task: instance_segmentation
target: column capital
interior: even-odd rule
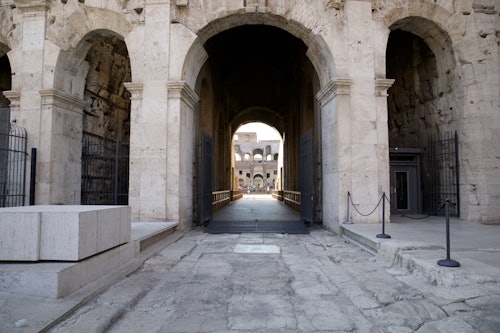
[[[172,81],[167,83],[168,94],[168,98],[179,98],[191,108],[197,103],[199,102],[199,97],[191,88],[185,81]]]
[[[375,82],[375,95],[378,96],[382,97],[386,97],[388,96],[387,91],[393,84],[396,81],[393,79],[376,79]]]
[[[10,101],[10,107],[12,108],[16,108],[20,107],[20,102],[21,92],[19,91],[2,91],[3,95]]]
[[[62,91],[55,89],[46,89],[44,90],[40,90],[41,102],[42,106],[52,105],[71,111],[81,114],[83,114],[84,109],[89,106],[87,102],[73,95],[68,94]]]
[[[135,82],[125,82],[124,85],[127,90],[131,93],[131,100],[135,100],[142,99],[144,86],[143,87],[143,83]]]
[[[338,78],[330,81],[315,95],[316,99],[320,102],[321,106],[325,105],[332,99],[338,95],[350,95],[350,90],[351,80],[348,78]]]

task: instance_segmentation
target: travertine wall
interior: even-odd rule
[[[440,131],[457,130],[460,136],[462,218],[491,224],[500,221],[499,131],[500,127],[499,66],[499,6],[496,0],[424,0],[420,1],[374,0],[289,1],[285,0],[248,1],[210,0],[49,1],[39,0],[5,0],[0,5],[0,50],[6,50],[12,73],[12,89],[3,94],[10,100],[11,118],[28,130],[30,147],[39,147],[39,169],[37,181],[37,203],[78,203],[83,112],[92,104],[85,97],[85,88],[94,78],[89,52],[99,39],[116,38],[124,43],[130,64],[130,83],[125,84],[130,94],[130,141],[131,145],[129,202],[135,220],[177,220],[183,228],[190,228],[193,214],[194,165],[202,99],[200,74],[209,81],[211,71],[209,54],[204,47],[206,41],[228,29],[245,25],[268,25],[282,30],[303,42],[306,48],[305,55],[315,71],[312,81],[314,100],[307,104],[302,100],[298,110],[314,112],[314,137],[318,147],[317,152],[323,224],[335,231],[346,217],[346,193],[350,190],[360,211],[368,211],[375,205],[383,191],[388,191],[389,144],[394,140],[404,145],[419,145],[420,138],[405,134],[403,140],[392,130],[404,122],[411,133],[438,127]],[[403,91],[414,91],[419,102],[403,112],[404,116],[388,118],[387,90],[405,75],[387,76],[386,52],[390,33],[397,30],[408,32],[421,45],[418,55],[426,55],[427,62],[414,58],[413,71],[405,72],[420,76],[405,79],[419,84],[420,89],[403,86]],[[208,107],[214,114],[213,130],[214,142],[219,145],[231,137],[230,127],[222,127],[229,119],[227,114],[217,113],[223,102],[216,96]],[[361,217],[354,212],[350,219],[356,222],[379,222],[380,216]],[[127,94],[120,90],[120,110],[125,109]],[[231,156],[224,150],[219,157],[224,162]],[[125,128],[113,120],[112,129]],[[208,82],[209,93],[216,82]]]
[[[115,37],[100,37],[94,39],[92,46],[87,54],[86,61],[89,65],[89,69],[86,79],[84,99],[90,107],[85,111],[83,129],[84,133],[88,133],[100,137],[113,140],[118,140],[122,142],[128,142],[129,138],[130,104],[130,94],[125,88],[124,83],[131,80],[130,64],[125,43]]]

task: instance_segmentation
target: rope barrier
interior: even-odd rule
[[[437,263],[439,266],[452,267],[460,267],[460,262],[450,259],[450,233],[449,210],[449,206],[450,204],[448,199],[446,199],[445,203],[434,212],[433,214],[437,214],[441,209],[445,208],[446,228],[446,246],[447,254],[446,259],[439,260]],[[392,209],[397,212],[398,210],[394,208],[391,202],[383,191],[382,195],[374,209],[369,212],[368,214],[364,214],[359,211],[354,204],[350,193],[348,190],[347,194],[348,198],[347,207],[347,219],[343,224],[352,224],[349,218],[349,204],[351,204],[357,213],[362,216],[368,216],[374,213],[377,208],[379,207],[381,202],[387,201]],[[392,237],[385,233],[385,203],[382,208],[382,233],[375,236],[378,238],[382,238],[387,239]],[[431,214],[423,217],[411,217],[404,214],[400,215],[412,219],[421,219],[428,218],[433,215]]]
[[[391,210],[396,212],[402,216],[407,218],[416,220],[421,219],[425,219],[430,217],[435,216],[447,205],[444,203],[436,210],[424,216],[416,217],[410,216],[399,211],[385,194],[385,191],[380,198],[377,204],[369,213],[365,214],[359,211],[355,205],[353,201],[352,196],[348,190],[347,195],[348,199],[347,208],[347,218],[344,224],[353,224],[350,220],[349,211],[349,202],[356,212],[360,215],[365,217],[369,216],[375,212],[380,205],[384,198],[389,204]]]
[[[381,197],[378,202],[374,209],[367,214],[364,214],[362,213],[358,210],[353,202],[352,197],[348,191],[348,197],[350,202],[357,213],[362,216],[368,216],[374,213],[377,208],[379,207],[382,200],[384,196],[381,196]]]
[[[402,212],[401,212],[396,208],[393,205],[393,204],[387,196],[385,197],[390,206],[391,210],[395,211],[403,217],[407,217],[406,218],[418,220],[419,219],[424,219],[428,218],[432,216],[436,216],[445,206],[446,204],[444,203],[436,210],[424,216],[418,217],[414,217],[407,215]]]

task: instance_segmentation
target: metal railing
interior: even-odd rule
[[[127,143],[88,136],[83,139],[82,146],[82,179],[81,202],[84,205],[128,205],[129,169],[129,144]]]
[[[283,191],[279,190],[272,190],[271,193],[272,197],[277,200],[282,201],[283,201]]]
[[[233,201],[243,198],[243,190],[232,190],[231,199]]]
[[[22,127],[18,126],[14,123],[7,124],[3,123],[0,127],[0,207],[8,207],[21,206],[25,205],[26,162],[27,158],[27,131]]]
[[[215,211],[227,205],[231,202],[231,191],[229,190],[224,190],[222,191],[218,191],[212,192],[212,211]]]
[[[232,201],[234,201],[242,198],[243,196],[243,191],[241,190],[221,190],[223,191],[218,191],[212,192],[212,212],[214,212],[223,207],[228,205]]]
[[[295,211],[300,212],[301,206],[301,192],[295,191],[284,190],[282,191],[283,199],[284,203],[288,206],[295,210]]]
[[[300,212],[301,208],[301,192],[297,191],[281,190],[272,190],[271,193],[272,197],[277,200],[282,201],[288,206],[295,210],[295,211]]]
[[[457,131],[453,132],[443,133],[441,136],[429,138],[429,170],[431,181],[430,193],[426,195],[430,200],[430,209],[433,213],[448,200],[450,205],[450,216],[460,217],[459,160],[459,144]],[[437,215],[444,215],[443,210]]]

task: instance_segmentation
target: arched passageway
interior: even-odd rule
[[[85,56],[86,77],[83,98],[89,106],[84,110],[82,128],[82,181],[81,200],[82,204],[114,204],[124,205],[128,204],[129,180],[130,105],[130,92],[124,88],[124,82],[131,82],[131,68],[127,48],[123,40],[118,36],[108,33],[99,32],[90,34],[83,42],[88,45],[88,50]]]
[[[210,178],[211,191],[219,191],[233,189],[239,184],[234,181],[234,153],[231,139],[240,125],[250,122],[263,122],[275,128],[283,137],[283,172],[281,182],[283,190],[299,191],[308,199],[302,210],[302,217],[310,222],[321,222],[321,179],[317,166],[321,159],[319,146],[320,138],[318,107],[314,98],[314,93],[318,88],[318,77],[306,54],[307,48],[303,42],[289,33],[279,28],[267,25],[256,24],[235,27],[221,32],[208,39],[204,46],[209,58],[199,73],[197,86],[200,91],[200,107],[198,111],[197,148],[203,149],[202,137],[208,138],[211,146],[211,160],[213,172],[209,175],[203,159],[206,154],[200,151],[196,154],[200,168],[195,171],[195,177],[200,180],[195,186],[195,193],[203,192],[203,179]],[[251,182],[263,185],[264,175],[256,172]],[[265,151],[254,151],[252,155],[265,159]],[[195,199],[199,208],[204,205],[201,198],[206,196],[198,195]],[[200,215],[203,210],[201,207],[196,214],[199,222],[207,218]]]
[[[455,134],[457,117],[462,111],[461,103],[457,98],[460,85],[454,82],[455,63],[449,37],[434,23],[423,18],[409,17],[392,24],[386,55],[387,77],[396,80],[389,90],[388,107],[388,121],[391,170],[391,208],[394,213],[436,213],[446,199],[450,199],[453,215],[459,216],[459,197],[457,159],[457,145]]]

